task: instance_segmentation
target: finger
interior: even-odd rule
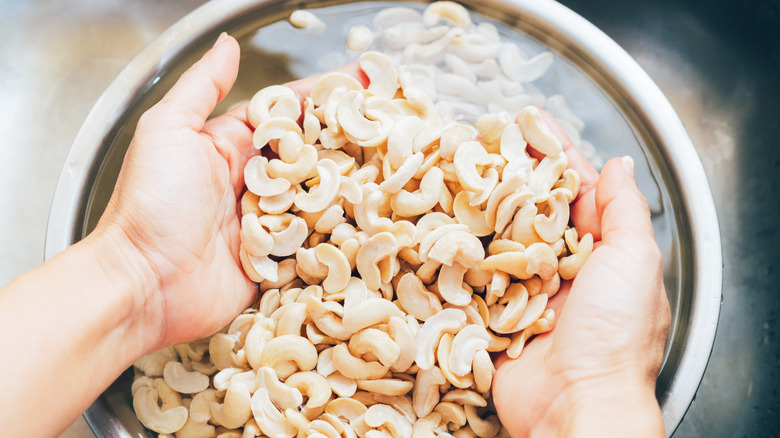
[[[654,233],[652,226],[650,210],[645,199],[638,189],[634,176],[634,163],[630,157],[611,159],[603,168],[599,182],[595,191],[595,203],[601,222],[601,233],[603,242],[608,245],[614,245],[626,236],[631,237],[630,241],[646,236],[652,237]]]
[[[204,54],[202,58],[186,71],[164,97],[161,101],[149,110],[144,122],[161,128],[187,128],[199,133],[216,105],[226,96],[236,79],[238,71],[240,52],[239,45],[235,39],[223,33],[212,48]]]
[[[211,141],[219,153],[228,164],[230,176],[230,182],[233,187],[237,197],[242,194],[244,183],[244,168],[249,159],[259,152],[253,147],[252,136],[253,132],[247,120],[245,103],[226,113],[207,121],[201,133]]]
[[[324,74],[290,82],[284,85],[293,89],[302,101],[308,96],[313,85],[320,78],[321,78]],[[331,72],[337,72],[344,73],[357,79],[365,89],[367,87],[369,82],[368,78],[365,74],[359,67],[357,63],[351,63],[353,64],[348,64],[334,70]]]

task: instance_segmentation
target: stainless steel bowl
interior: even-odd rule
[[[551,0],[489,0],[467,5],[478,19],[496,22],[505,38],[513,39],[529,51],[554,50],[557,59],[551,73],[537,84],[546,94],[563,93],[588,126],[583,134],[604,157],[629,154],[636,159],[638,184],[651,205],[656,236],[665,258],[665,280],[673,317],[664,365],[658,378],[657,391],[668,436],[673,433],[692,401],[708,361],[716,329],[721,298],[722,267],[720,234],[712,196],[700,160],[683,126],[668,101],[640,66],[610,38],[574,12]],[[248,97],[262,87],[315,73],[325,68],[316,62],[325,53],[342,47],[347,28],[393,2],[304,1],[292,3],[279,0],[215,0],[195,10],[158,37],[125,68],[98,101],[79,132],[61,174],[51,207],[45,251],[47,259],[85,236],[94,227],[109,197],[139,115],[160,98],[177,77],[211,45],[221,31],[226,31],[239,38],[243,52],[238,83],[217,111]],[[149,436],[132,412],[129,387],[132,374],[126,371],[84,414],[90,426],[99,437]],[[295,8],[319,8],[331,31],[316,41],[280,22]],[[423,8],[424,4],[412,2],[413,7]]]

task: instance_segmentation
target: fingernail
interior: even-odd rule
[[[223,42],[228,38],[228,34],[226,32],[222,32],[219,36],[215,43],[213,47],[215,47],[222,43]]]
[[[621,158],[621,162],[626,172],[633,177],[634,175],[634,166],[635,168],[634,160],[629,156],[625,156]]]

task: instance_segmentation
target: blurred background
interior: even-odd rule
[[[780,312],[780,266],[780,229],[778,225],[780,178],[780,0],[668,0],[609,2],[593,0],[562,0],[564,4],[594,23],[627,50],[659,85],[683,121],[701,157],[716,202],[721,230],[724,264],[723,303],[713,353],[696,398],[674,437],[749,437],[778,436],[776,425],[780,416],[780,358],[778,323]],[[49,206],[61,167],[81,124],[99,96],[132,57],[170,25],[202,4],[202,0],[161,1],[157,0],[0,0],[0,203],[0,286],[41,263]],[[67,438],[93,437],[83,418],[78,420],[61,435]]]

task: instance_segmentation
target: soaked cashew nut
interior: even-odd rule
[[[299,369],[305,371],[313,369],[317,363],[317,352],[314,346],[305,338],[295,335],[283,335],[274,338],[267,342],[261,354],[260,361],[260,366],[268,366],[275,369],[278,375],[284,375],[278,371],[277,366],[285,362],[290,361],[294,362]]]
[[[258,388],[254,393],[250,401],[251,411],[260,431],[267,436],[292,438],[296,434],[296,430],[283,414],[273,403],[270,399],[266,388]]]
[[[261,367],[257,372],[257,377],[258,387],[265,388],[272,402],[281,409],[286,409],[291,408],[295,409],[299,407],[303,400],[301,392],[297,389],[280,381],[274,369],[269,367]]]
[[[339,344],[332,348],[332,358],[334,367],[343,375],[350,378],[358,380],[367,380],[380,378],[386,374],[389,368],[378,362],[372,361],[369,362],[354,356],[349,351],[346,344]]]
[[[543,119],[537,107],[526,107],[521,110],[517,117],[517,122],[522,132],[524,139],[535,149],[541,153],[548,156],[556,156],[562,152],[562,147],[561,142],[557,139]]]
[[[474,432],[479,437],[491,438],[497,435],[501,427],[498,417],[496,415],[492,415],[483,420],[478,414],[475,407],[471,405],[465,405],[464,408],[469,426]]]
[[[300,105],[295,93],[291,88],[280,85],[272,85],[262,89],[255,94],[250,101],[247,107],[247,118],[251,125],[255,128],[265,121],[271,118],[271,112],[274,107],[279,104],[285,107],[283,112],[288,114],[291,109],[294,113],[293,107],[287,108],[290,104],[288,99],[294,99],[295,107],[298,111],[298,115],[290,118],[297,121],[300,112]]]
[[[346,288],[351,276],[351,269],[349,261],[342,251],[329,244],[319,244],[315,249],[315,254],[318,261],[327,267],[327,276],[322,284],[323,288],[326,292],[332,293],[340,291]]]
[[[414,273],[407,273],[402,276],[396,288],[396,294],[402,308],[408,313],[413,315],[418,319],[422,321],[426,320],[431,316],[442,310],[441,304],[434,294],[428,291],[422,281]]]
[[[555,315],[553,309],[546,309],[540,318],[530,325],[521,331],[514,334],[509,345],[506,350],[508,357],[513,358],[519,357],[528,339],[533,335],[545,333],[552,330],[555,320]]]
[[[389,367],[396,362],[400,354],[400,347],[392,339],[388,333],[374,328],[367,328],[358,332],[352,336],[348,344],[350,353],[356,357],[360,357],[367,353],[371,353],[381,363],[385,366]]]

